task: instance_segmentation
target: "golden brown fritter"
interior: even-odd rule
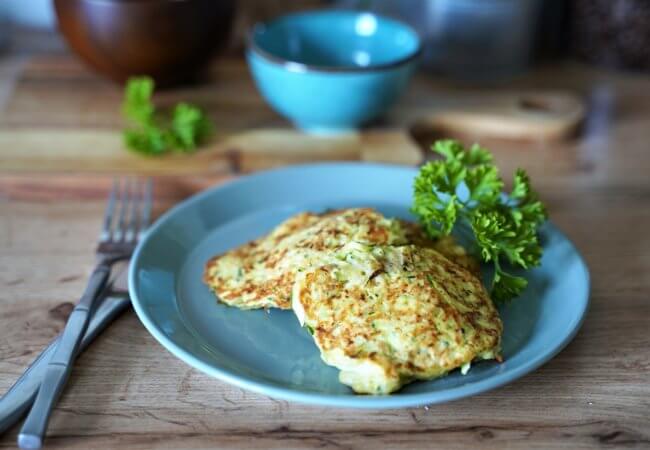
[[[336,257],[335,251],[350,242],[374,245],[401,245],[412,243],[433,247],[460,264],[476,271],[479,265],[450,237],[434,242],[426,238],[419,226],[405,221],[387,218],[371,208],[355,208],[331,211],[321,215],[301,213],[288,219],[277,227],[268,235],[208,260],[204,273],[204,281],[223,303],[243,309],[272,308],[290,309],[292,288],[297,273],[310,267],[326,264]]]
[[[472,273],[449,260],[433,249],[411,245],[400,246],[380,246],[349,249],[353,256],[299,274],[293,291],[293,308],[300,321],[310,330],[325,362],[340,369],[340,381],[359,393],[387,394],[416,379],[429,379],[441,376],[476,359],[499,358],[502,324],[498,314],[484,287]]]

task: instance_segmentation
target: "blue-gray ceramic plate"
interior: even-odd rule
[[[139,246],[131,263],[129,281],[133,305],[143,324],[164,347],[191,366],[229,383],[277,398],[308,403],[341,407],[386,408],[413,406],[443,402],[479,393],[503,385],[532,371],[557,354],[576,334],[588,305],[589,275],[583,260],[569,240],[550,223],[543,227],[542,236],[545,251],[541,267],[526,273],[530,285],[523,296],[500,310],[504,325],[503,341],[504,363],[484,362],[475,364],[465,376],[456,371],[443,378],[426,382],[416,382],[389,396],[358,396],[337,380],[337,370],[324,364],[308,333],[302,329],[291,311],[242,311],[219,304],[201,280],[204,263],[211,257],[266,233],[282,220],[300,211],[320,211],[330,208],[371,206],[388,215],[407,218],[415,169],[394,166],[353,163],[334,163],[297,166],[255,174],[201,193],[176,206],[157,221]]]

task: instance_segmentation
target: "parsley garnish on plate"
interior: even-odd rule
[[[160,155],[170,152],[188,153],[193,151],[210,136],[212,128],[211,123],[203,111],[197,107],[187,103],[179,103],[172,109],[170,117],[157,110],[151,99],[155,87],[153,79],[147,77],[134,77],[129,79],[126,85],[122,109],[123,115],[130,125],[124,131],[123,136],[126,147],[135,152],[147,155]]]
[[[428,235],[435,238],[450,234],[456,224],[471,230],[483,260],[494,264],[495,271],[491,286],[491,297],[498,303],[508,301],[520,295],[527,285],[527,279],[505,272],[504,262],[526,269],[540,265],[542,248],[538,240],[538,228],[547,218],[546,210],[531,187],[529,178],[524,170],[518,169],[514,176],[513,188],[509,194],[503,194],[504,183],[489,151],[476,144],[466,150],[459,141],[443,140],[435,143],[432,150],[443,156],[442,160],[431,161],[422,166],[415,179],[412,211],[419,219]]]

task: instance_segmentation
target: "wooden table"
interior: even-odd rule
[[[520,165],[528,169],[556,224],[565,231],[585,257],[592,274],[591,306],[582,330],[568,347],[542,368],[509,385],[475,397],[432,407],[382,411],[340,410],[294,404],[247,392],[206,376],[173,357],[148,334],[131,310],[121,317],[79,358],[68,386],[52,418],[47,442],[48,448],[251,448],[264,449],[459,448],[536,449],[650,448],[650,137],[650,79],[640,76],[610,74],[568,64],[539,69],[511,83],[485,91],[419,76],[383,126],[405,127],[400,120],[422,106],[422,92],[445,101],[476,99],[513,89],[564,88],[585,96],[590,106],[582,137],[569,142],[488,142],[505,174]],[[0,67],[6,92],[0,128],[0,390],[6,390],[26,366],[61,329],[93,263],[92,250],[111,177],[116,171],[156,174],[157,212],[202,188],[250,169],[288,162],[259,156],[237,161],[215,158],[180,164],[140,159],[111,146],[119,145],[119,89],[87,72],[62,50],[56,48],[44,56],[23,56]],[[215,65],[208,111],[230,126],[251,130],[284,122],[272,113],[253,90],[242,62],[235,60]],[[382,141],[382,125],[375,128],[377,135],[348,143],[342,157],[364,159],[357,147],[371,143],[391,149],[391,142]],[[0,438],[0,448],[14,447],[17,427]],[[164,95],[195,98],[197,93],[190,88]],[[298,160],[319,158],[315,153],[297,155]],[[78,154],[81,134],[88,154]],[[63,143],[76,149],[64,152]]]

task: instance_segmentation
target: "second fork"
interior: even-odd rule
[[[150,179],[142,185],[132,181],[114,182],[104,217],[104,225],[100,235],[96,253],[97,264],[92,273],[82,297],[71,313],[56,348],[51,358],[33,406],[18,436],[18,446],[23,449],[40,449],[42,444],[52,410],[57,401],[68,378],[83,335],[88,325],[91,313],[95,309],[97,300],[109,277],[112,266],[116,261],[129,258],[134,250],[142,230],[147,228],[150,216],[152,199],[152,185]],[[117,209],[117,219],[114,213]]]

